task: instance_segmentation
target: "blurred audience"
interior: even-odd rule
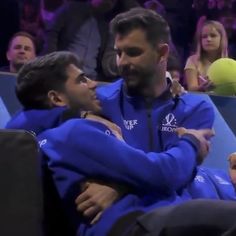
[[[6,58],[5,53],[7,49],[8,43],[13,34],[19,31],[20,27],[19,5],[19,1],[17,0],[1,0],[0,3],[0,54],[0,66],[4,66],[7,62]]]
[[[173,74],[175,78],[177,78],[179,73],[179,78],[178,80],[179,82],[180,77],[181,65],[181,59],[177,50],[172,40],[172,36],[170,39],[169,46],[170,53],[168,54],[170,55],[168,59],[169,69],[167,67],[167,69],[170,73],[173,79]],[[149,1],[145,1],[143,5],[144,5],[145,8],[152,10],[163,16],[165,19],[166,17],[166,13],[165,8],[159,1],[155,0],[147,0]],[[171,71],[168,70],[170,69]],[[178,74],[177,71],[179,72]],[[169,61],[170,59],[170,63]],[[177,65],[178,63],[178,67]]]
[[[46,28],[47,27],[48,27],[53,18],[55,14],[55,11],[64,4],[64,3],[69,0],[40,0],[40,11],[41,17]]]
[[[185,80],[188,90],[193,91],[206,91],[210,85],[207,79],[206,74],[207,76],[207,71],[212,62],[220,58],[224,57],[228,57],[228,43],[227,36],[225,30],[223,26],[220,22],[214,21],[207,21],[202,24],[200,24],[198,30],[197,28],[196,37],[197,47],[196,51],[193,55],[188,58],[184,69],[185,71]]]
[[[54,17],[52,23],[46,33],[46,41],[43,54],[59,50],[68,50],[78,55],[84,63],[83,65],[83,69],[87,76],[95,80],[106,80],[103,72],[103,68],[114,62],[115,54],[107,54],[113,58],[112,61],[109,56],[102,68],[102,60],[105,50],[114,50],[113,47],[108,47],[108,40],[109,36],[108,23],[113,16],[113,11],[118,3],[124,2],[120,0],[90,0],[86,2],[69,1],[59,8]],[[123,1],[128,3],[131,1]]]
[[[182,84],[183,86],[183,82],[182,79],[183,81],[182,74],[181,65],[179,61],[176,57],[172,56],[169,56],[167,64],[167,70],[171,75],[172,79],[176,80]]]
[[[30,60],[35,58],[36,56],[36,47],[34,39],[29,33],[21,31],[13,35],[9,42],[8,48],[6,54],[7,59],[9,62],[9,66],[5,66],[0,68],[0,71],[8,72],[13,73],[17,73],[24,64]]]
[[[44,44],[45,36],[44,32],[44,28],[45,28],[43,20],[41,16],[40,7],[40,2],[37,0],[24,0],[22,3],[21,13],[20,22],[20,30],[23,31],[27,32],[33,36],[34,36],[37,46],[37,51],[41,51]]]

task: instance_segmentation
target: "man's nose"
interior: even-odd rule
[[[20,47],[19,50],[20,53],[25,53],[26,51],[24,47]]]
[[[89,89],[96,89],[98,83],[97,82],[90,79],[87,79],[87,82]]]
[[[117,56],[117,65],[120,66],[124,66],[129,64],[129,59],[127,55],[123,53],[121,55]]]

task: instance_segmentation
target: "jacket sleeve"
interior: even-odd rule
[[[212,128],[213,126],[215,115],[214,110],[210,102],[204,100],[197,105],[191,115],[185,120],[182,126],[189,129],[201,129]]]
[[[126,184],[139,191],[146,192],[155,192],[159,191],[170,192],[178,189],[189,181],[192,177],[196,162],[197,145],[193,138],[188,136],[181,138],[177,144],[165,152],[159,153],[152,152],[148,153],[136,149],[119,140],[108,134],[112,133],[104,126],[96,122],[88,121],[71,120],[67,122],[60,127],[55,129],[49,130],[39,136],[40,143],[43,151],[49,158],[48,164],[50,169],[58,175],[58,178],[66,178],[76,174],[86,176],[86,178],[95,178],[103,180],[116,182],[122,184]]]

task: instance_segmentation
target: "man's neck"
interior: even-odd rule
[[[156,98],[163,94],[166,91],[167,87],[167,82],[166,78],[162,78],[164,79],[160,79],[156,80],[155,84],[152,84],[148,89],[147,87],[144,91],[143,89],[143,94],[141,94],[145,97],[150,98]]]
[[[10,72],[13,73],[17,73],[17,71],[15,67],[11,64],[10,65]]]
[[[18,73],[18,72],[23,65],[24,64],[18,65],[16,65],[10,64],[10,72],[13,73]]]

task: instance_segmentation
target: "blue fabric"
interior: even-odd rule
[[[38,137],[41,148],[48,158],[48,165],[53,174],[53,177],[60,195],[66,206],[66,209],[74,221],[73,223],[78,225],[81,223],[79,218],[74,216],[75,206],[74,201],[80,192],[78,184],[82,182],[86,179],[96,179],[118,183],[129,186],[133,190],[134,194],[129,194],[109,208],[98,223],[94,227],[89,227],[85,224],[80,227],[80,235],[106,235],[108,229],[115,221],[120,216],[132,210],[149,210],[155,207],[181,202],[183,200],[176,196],[175,191],[191,180],[193,171],[196,165],[196,160],[197,148],[190,138],[182,138],[167,151],[159,154],[151,152],[147,153],[136,149],[119,140],[112,136],[107,127],[100,123],[92,121],[79,119],[73,119],[63,124],[57,128],[48,130],[40,134]],[[96,140],[96,145],[91,147],[92,140]],[[176,173],[172,176],[170,173]],[[188,156],[183,154],[188,153]]]
[[[166,150],[179,139],[175,131],[176,127],[181,127],[198,129],[203,128],[212,128],[214,119],[214,112],[212,106],[202,98],[197,95],[191,94],[185,94],[176,99],[173,99],[168,96],[156,99],[150,104],[144,101],[144,99],[140,97],[130,97],[124,92],[123,85],[123,79],[116,82],[99,88],[98,87],[97,94],[101,101],[104,116],[111,120],[121,127],[125,141],[132,146],[145,151],[156,151],[158,152]]]
[[[130,186],[135,192],[126,196],[105,211],[101,219],[95,226],[81,225],[80,230],[81,235],[105,235],[111,226],[119,216],[133,210],[141,209],[146,211],[162,205],[175,204],[189,199],[198,197],[228,199],[235,196],[231,185],[229,189],[216,181],[210,171],[199,168],[197,175],[202,175],[207,181],[204,189],[195,179],[185,190],[179,198],[174,191],[184,186],[193,178],[195,164],[195,143],[188,139],[179,140],[174,131],[178,127],[195,128],[195,129],[212,127],[214,115],[211,105],[201,97],[191,94],[184,95],[177,99],[173,99],[167,96],[158,98],[149,105],[141,97],[130,97],[123,91],[123,81],[119,80],[113,84],[99,88],[97,92],[102,103],[104,115],[120,126],[125,140],[132,148],[126,144],[104,134],[107,128],[99,123],[77,119],[69,121],[58,128],[47,131],[39,136],[43,151],[49,156],[49,167],[55,172],[54,179],[61,196],[71,217],[74,221],[74,225],[78,226],[82,222],[75,210],[74,199],[79,193],[79,182],[89,178],[107,179]],[[37,114],[44,111],[32,111],[32,115],[25,119],[25,114],[21,115],[24,122],[18,127],[23,126],[38,133],[44,130],[58,126],[58,121],[62,111],[55,112],[51,121],[47,120],[47,125],[42,126],[46,120]],[[96,146],[92,146],[92,141],[96,140]],[[34,121],[33,116],[40,118]],[[157,152],[163,152],[167,152],[158,155]],[[135,150],[137,148],[143,151]]]
[[[188,197],[194,199],[200,198],[211,199],[232,200],[236,201],[236,195],[234,186],[233,186],[231,181],[229,175],[223,170],[212,169],[204,167],[198,167],[197,173],[194,179],[191,183],[189,183],[184,192],[182,196],[186,198]]]
[[[0,99],[0,128],[4,128],[6,124],[10,119],[10,115],[5,105],[4,106],[4,101],[3,103],[1,96]]]
[[[6,125],[7,130],[8,129],[24,129],[32,132],[36,134],[36,135],[40,133],[45,130],[56,127],[61,123],[61,117],[64,111],[65,111],[65,107],[60,107],[56,108],[47,110],[22,110],[16,113],[10,120]]]

